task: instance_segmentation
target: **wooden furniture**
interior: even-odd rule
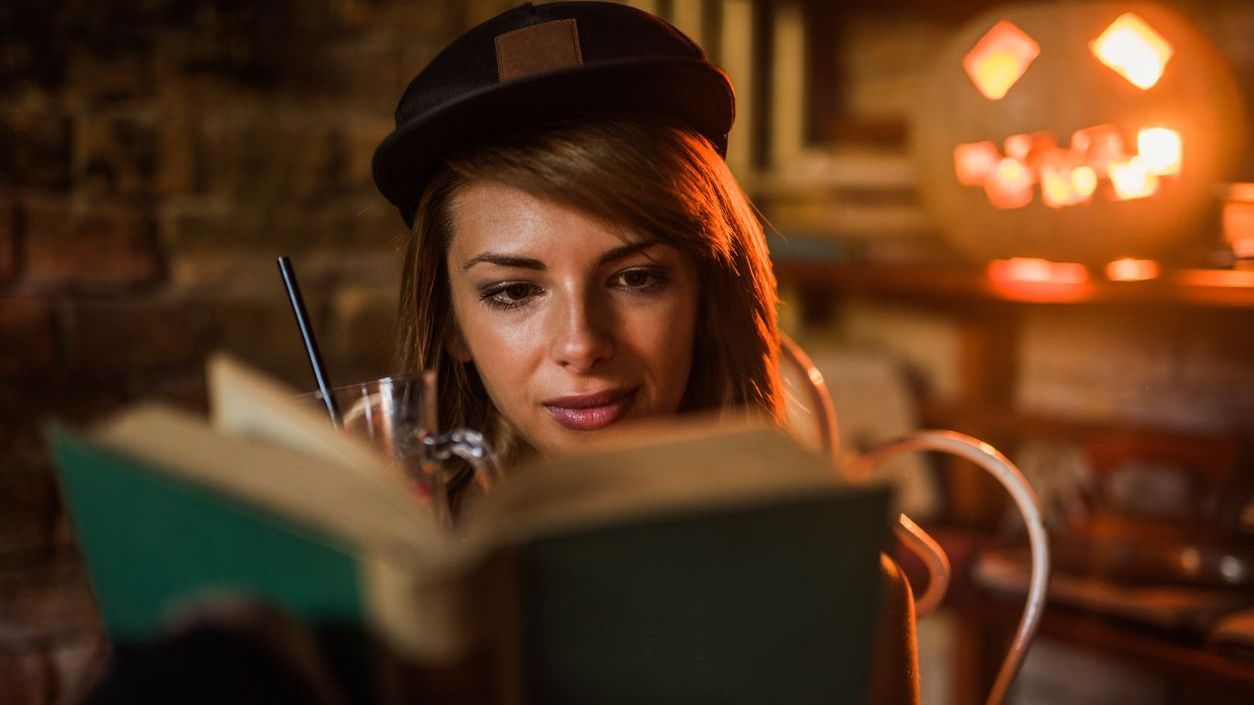
[[[954,397],[920,399],[920,426],[967,432],[1006,451],[1028,436],[1081,442],[1115,435],[1135,441],[1157,444],[1168,443],[1190,448],[1235,448],[1245,441],[1239,432],[1177,429],[1159,424],[1087,419],[1021,410],[1015,403],[1022,321],[1031,310],[1046,307],[1080,308],[1104,312],[1117,311],[1123,320],[1185,319],[1207,327],[1254,331],[1254,271],[1207,269],[1166,270],[1154,279],[1143,281],[1108,281],[1097,273],[1078,285],[1041,283],[1015,287],[994,281],[983,268],[967,264],[903,265],[837,263],[780,256],[775,265],[781,289],[799,292],[804,325],[825,326],[841,300],[854,299],[891,303],[959,323],[963,328],[960,392]],[[959,507],[958,524],[992,524],[1000,515],[1003,505],[998,487],[980,474],[958,469],[960,500],[973,491],[972,506]]]
[[[1201,635],[1170,632],[1057,604],[1050,603],[1039,628],[1038,638],[1130,668],[1163,684],[1168,703],[1254,703],[1254,659],[1236,657],[1206,645]],[[954,690],[951,703],[980,703],[1001,661],[1004,645],[1017,623],[1021,607],[1017,598],[994,594],[971,581],[970,562],[982,546],[990,543],[987,537],[970,531],[947,529],[934,532],[955,563],[954,576],[945,605],[956,615]]]
[[[932,266],[840,263],[778,256],[775,267],[782,289],[797,294],[804,324],[825,326],[843,300],[856,299],[892,304],[962,322],[964,327],[960,393],[956,397],[920,399],[920,425],[966,432],[1007,451],[1023,439],[1041,437],[1079,443],[1115,438],[1223,458],[1226,473],[1249,474],[1248,434],[1239,430],[1199,431],[1109,420],[1097,421],[1064,415],[1024,411],[1015,406],[1021,325],[1026,314],[1043,306],[1115,311],[1130,321],[1172,316],[1201,320],[1204,327],[1254,328],[1254,271],[1195,269],[1166,270],[1154,279],[1143,281],[1109,281],[1097,272],[1078,285],[1030,285],[1016,288],[997,283],[983,268],[955,263]],[[1003,515],[1005,503],[1000,489],[976,470],[951,463],[942,473],[951,509],[938,525],[926,527],[937,534],[956,565],[948,606],[957,617],[956,649],[952,655],[953,704],[982,702],[1020,613],[1022,603],[1012,598],[998,599],[969,581],[966,562]],[[1254,663],[1206,647],[1201,636],[1163,631],[1052,604],[1039,630],[1042,639],[1080,654],[1091,654],[1124,665],[1166,684],[1168,702],[1254,702]]]
[[[1192,269],[1170,270],[1153,279],[1138,281],[1112,281],[1093,279],[1078,288],[1061,285],[1016,291],[998,287],[981,268],[963,264],[921,265],[834,264],[797,259],[783,258],[776,261],[776,272],[781,281],[800,286],[809,292],[842,295],[862,295],[918,302],[963,302],[984,305],[1033,303],[1040,304],[1099,304],[1196,306],[1254,310],[1254,271],[1211,269]]]

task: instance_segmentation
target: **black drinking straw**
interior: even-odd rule
[[[314,376],[333,426],[340,428],[342,424],[340,411],[333,395],[331,385],[325,370],[316,340],[290,260],[287,256],[279,256],[276,261],[284,283],[292,310],[298,326]]]

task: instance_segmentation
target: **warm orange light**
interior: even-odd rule
[[[1033,136],[1028,134],[1018,134],[1007,137],[1004,143],[1005,145],[1006,156],[1021,161],[1025,161],[1031,151],[1033,143]]]
[[[1040,53],[1039,44],[1015,25],[1003,20],[990,29],[965,56],[963,64],[965,70],[979,91],[990,100],[1000,100],[1019,79]]]
[[[1051,132],[1037,132],[1025,134],[1017,134],[1009,136],[1005,139],[1005,150],[1006,156],[1022,162],[1028,169],[1034,173],[1038,172],[1043,164],[1050,159],[1055,159],[1065,151],[1059,149]]]
[[[1158,177],[1145,163],[1140,157],[1134,157],[1130,161],[1111,164],[1107,170],[1115,193],[1116,200],[1130,200],[1152,196],[1158,190]]]
[[[1142,129],[1137,134],[1138,155],[1149,170],[1158,175],[1168,175],[1180,173],[1182,159],[1182,141],[1178,132],[1167,128],[1155,127]]]
[[[1179,131],[1164,127],[1144,127],[1135,133],[1135,149],[1125,147],[1123,133],[1113,125],[1103,124],[1078,130],[1072,133],[1069,146],[1059,146],[1053,134],[1047,131],[1008,135],[1004,141],[1004,156],[995,143],[988,141],[959,144],[954,151],[954,168],[958,181],[967,186],[983,186],[990,204],[999,209],[1022,208],[1035,198],[1035,185],[1040,185],[1042,203],[1053,208],[1062,208],[1092,201],[1103,180],[1110,180],[1110,186],[1103,189],[1103,197],[1112,200],[1131,200],[1154,196],[1164,184],[1159,178],[1179,174],[1182,167],[1183,141]]]
[[[1073,190],[1082,200],[1086,200],[1092,196],[1096,189],[1098,182],[1098,177],[1096,171],[1091,167],[1086,165],[1075,168],[1071,172],[1071,186]]]
[[[1069,175],[1053,168],[1048,168],[1042,172],[1041,183],[1043,201],[1048,207],[1059,208],[1072,204],[1074,200],[1074,194],[1071,188]]]
[[[1087,269],[1082,264],[1053,262],[1035,258],[1014,258],[989,262],[987,273],[992,289],[1001,296],[1015,300],[1041,302],[1058,302],[1083,300],[1091,295],[1092,290]]]
[[[1087,269],[1083,264],[1066,262],[1055,262],[1038,258],[1012,258],[1001,260],[995,260],[988,265],[988,276],[995,281],[1004,283],[1009,282],[1065,284],[1076,284],[1086,282],[1089,278]]]
[[[1073,135],[1070,143],[1071,149],[1081,161],[1104,173],[1111,162],[1125,161],[1128,157],[1125,151],[1122,135],[1115,126],[1107,124],[1077,130]]]
[[[1233,183],[1229,185],[1227,197],[1230,199],[1247,203],[1254,203],[1254,183]]]
[[[1234,183],[1229,186],[1222,210],[1222,227],[1224,238],[1230,245],[1238,258],[1254,258],[1254,183]]]
[[[1041,170],[1041,186],[1042,200],[1047,206],[1058,208],[1078,204],[1089,200],[1096,189],[1097,179],[1095,172],[1089,167],[1081,166],[1071,169],[1046,165]]]
[[[1152,87],[1159,81],[1173,52],[1171,45],[1138,16],[1132,13],[1126,13],[1115,19],[1090,45],[1091,50],[1098,59],[1143,90]]]
[[[1156,278],[1159,274],[1160,269],[1158,263],[1152,260],[1129,258],[1122,258],[1110,262],[1104,267],[1107,278],[1113,281],[1142,281]]]
[[[1237,289],[1254,291],[1254,271],[1236,269],[1232,270],[1220,269],[1196,269],[1178,272],[1173,278],[1176,282],[1191,287]]]
[[[1048,206],[1055,208],[1060,208],[1077,202],[1077,196],[1071,186],[1070,174],[1064,169],[1055,169],[1047,166],[1041,173],[1041,189],[1042,201]]]
[[[1000,209],[1022,208],[1033,200],[1033,176],[1021,162],[1008,158],[1001,160],[990,174],[984,185],[987,196],[991,204]]]
[[[979,186],[984,184],[988,176],[1002,158],[996,146],[990,141],[957,145],[954,151],[955,172],[958,180],[961,184],[972,186]]]

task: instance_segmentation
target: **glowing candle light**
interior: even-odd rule
[[[987,268],[987,276],[992,289],[1000,295],[1013,300],[1048,302],[1079,301],[1092,295],[1087,268],[1082,264],[1070,262],[1057,262],[1036,258],[1012,258],[990,262]]]
[[[1152,197],[1163,186],[1160,177],[1179,174],[1182,164],[1182,137],[1177,130],[1159,126],[1140,128],[1135,134],[1135,149],[1128,155],[1122,132],[1112,124],[1101,124],[1072,132],[1069,146],[1060,146],[1049,131],[1013,134],[1004,138],[1004,156],[995,143],[988,141],[960,144],[954,148],[954,170],[958,182],[967,186],[983,187],[990,203],[1000,209],[1022,208],[1034,200],[1034,186],[1040,184],[1042,202],[1052,208],[1062,208],[1090,202],[1095,198],[1103,180],[1109,179],[1112,185],[1101,194],[1103,199],[1128,200]]]
[[[1004,140],[1006,157],[1012,158],[1022,163],[1033,173],[1038,173],[1043,164],[1052,161],[1057,163],[1066,158],[1066,151],[1058,148],[1056,141],[1052,134],[1048,132],[1038,132],[1026,134],[1018,134],[1009,136]]]
[[[1133,13],[1126,13],[1114,20],[1090,45],[1090,49],[1098,59],[1141,89],[1153,87],[1160,79],[1173,52],[1171,45],[1143,20]]]
[[[1101,172],[1105,172],[1111,163],[1124,161],[1128,159],[1124,146],[1123,139],[1117,128],[1112,125],[1106,124],[1077,130],[1072,136],[1070,144],[1071,150],[1079,161],[1088,165]]]
[[[1074,204],[1078,199],[1078,195],[1073,188],[1068,170],[1055,168],[1047,166],[1041,171],[1041,188],[1042,200],[1048,207],[1059,208]]]
[[[1087,268],[1082,264],[1070,262],[1055,262],[1039,258],[1016,257],[1008,259],[996,260],[989,263],[987,271],[989,278],[998,283],[1035,283],[1069,285],[1087,282],[1089,278]]]
[[[1012,209],[1024,207],[1032,201],[1034,179],[1028,169],[1020,162],[1014,159],[1007,158],[1001,160],[989,176],[984,185],[987,197],[994,207],[1005,209]]]
[[[955,172],[959,182],[965,185],[974,186],[979,186],[984,184],[989,175],[1001,160],[1001,156],[996,146],[990,141],[957,145],[954,151]]]
[[[989,264],[988,273],[994,279],[1000,281],[1033,281],[1037,282],[1048,281],[1049,277],[1049,262],[1043,259],[1035,258],[1012,258],[1004,260],[997,260]]]
[[[1005,140],[1005,151],[1007,157],[1023,162],[1026,160],[1032,148],[1033,140],[1033,136],[1029,134],[1018,134],[1009,136]]]
[[[988,31],[964,58],[963,67],[978,90],[986,97],[992,100],[1000,100],[1018,80],[1040,53],[1039,44],[1014,24],[1003,20]]]
[[[1107,278],[1113,281],[1142,281],[1156,278],[1159,274],[1159,264],[1153,260],[1130,258],[1121,258],[1110,262],[1104,267]]]
[[[1074,192],[1080,197],[1080,201],[1088,200],[1092,196],[1096,189],[1098,182],[1098,178],[1095,169],[1087,165],[1083,165],[1076,168],[1071,171],[1071,186]]]
[[[1177,131],[1161,127],[1140,129],[1137,135],[1138,155],[1149,170],[1158,175],[1170,175],[1179,173],[1182,160],[1182,139]]]
[[[1116,200],[1132,200],[1151,196],[1158,190],[1158,178],[1138,156],[1126,162],[1116,163],[1109,166],[1108,172],[1115,195]]]
[[[1092,168],[1085,165],[1069,168],[1046,164],[1041,168],[1041,178],[1042,200],[1046,205],[1056,208],[1079,204],[1090,199],[1096,188],[1098,178]]]

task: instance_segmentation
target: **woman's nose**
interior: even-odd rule
[[[571,297],[557,314],[552,339],[552,354],[555,361],[560,365],[576,372],[590,371],[613,356],[613,343],[609,328],[611,324],[608,314],[585,297]]]

